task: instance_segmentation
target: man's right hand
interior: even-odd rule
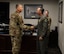
[[[31,25],[30,30],[34,30],[34,28],[36,27],[32,26]]]

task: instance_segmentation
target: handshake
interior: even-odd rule
[[[30,30],[34,30],[34,28],[36,27],[32,26],[31,25]]]

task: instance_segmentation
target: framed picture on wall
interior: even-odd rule
[[[63,15],[63,2],[62,0],[59,4],[59,23],[62,23]]]
[[[39,7],[43,8],[43,5],[41,4],[24,4],[24,18],[27,19],[38,19],[39,17],[36,12],[37,8]]]

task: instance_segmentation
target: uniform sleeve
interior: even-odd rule
[[[40,36],[44,37],[46,34],[48,26],[48,20],[46,19],[44,19],[42,25],[41,35]]]
[[[23,21],[22,17],[18,17],[19,19],[20,28],[23,29],[21,28],[26,29],[30,29],[30,26],[24,25],[24,21]]]
[[[51,23],[52,21],[50,17],[50,19],[50,25],[51,27]]]
[[[16,23],[15,19],[15,15],[13,14],[11,14],[10,20],[9,24],[13,27],[15,27],[15,23]]]
[[[15,15],[13,14],[12,13],[10,18],[9,25],[9,35],[14,36],[15,34]]]

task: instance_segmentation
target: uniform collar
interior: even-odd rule
[[[46,17],[43,15],[39,17],[41,18],[39,19],[44,19]]]
[[[15,13],[20,14],[19,12],[15,11]]]

